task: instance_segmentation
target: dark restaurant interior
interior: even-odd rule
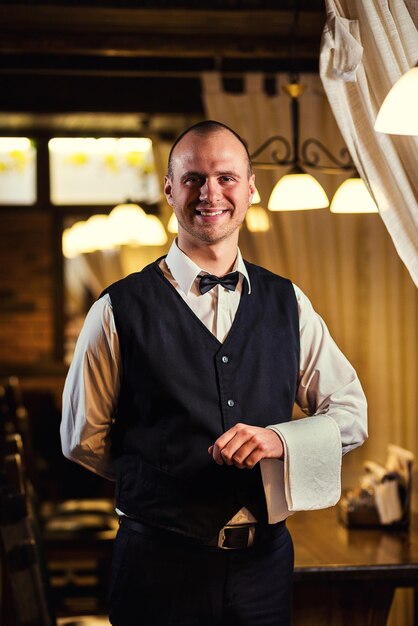
[[[0,8],[0,366],[1,508],[0,623],[6,625],[107,625],[107,593],[113,540],[118,526],[112,483],[63,457],[59,434],[63,385],[86,312],[107,285],[166,254],[177,233],[162,187],[170,146],[179,134],[198,121],[215,118],[240,132],[254,160],[259,200],[252,205],[239,235],[243,257],[289,279],[304,290],[359,375],[369,406],[369,439],[363,446],[343,458],[341,503],[330,509],[295,513],[288,521],[295,545],[294,626],[368,625],[409,626],[418,625],[418,529],[416,475],[412,461],[418,450],[418,298],[415,284],[418,280],[417,136],[379,135],[370,120],[397,74],[376,63],[379,41],[365,7],[379,2],[303,0],[182,0],[51,0],[1,1]],[[270,195],[275,184],[296,162],[320,183],[328,200],[321,207],[276,207]],[[341,24],[359,24],[363,54],[357,78],[335,87],[339,40],[327,44],[338,8]],[[114,234],[120,222],[114,208],[139,206],[151,230],[140,240],[131,234],[106,246],[91,240],[95,221],[104,239],[113,216]],[[377,511],[371,476],[381,471],[387,479],[395,459],[401,466],[397,496],[402,514],[383,522]],[[403,38],[403,63],[413,65],[418,60],[418,9],[413,1],[396,0],[391,10]],[[336,209],[336,192],[347,177],[360,180],[375,208],[360,213]],[[302,86],[296,97],[285,91],[288,84]],[[415,42],[407,40],[407,27],[414,28]]]

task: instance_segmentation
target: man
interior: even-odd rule
[[[191,127],[173,144],[164,192],[178,219],[179,233],[167,256],[108,288],[89,313],[79,339],[65,387],[61,433],[64,455],[116,482],[116,504],[121,523],[115,543],[110,599],[110,619],[114,626],[190,625],[289,626],[293,548],[284,520],[292,511],[332,506],[339,498],[341,454],[361,444],[366,437],[366,403],[357,376],[330,336],[324,324],[302,292],[285,279],[243,261],[238,248],[239,230],[256,189],[247,148],[237,133],[223,125],[209,120]],[[290,421],[295,400],[310,418]]]

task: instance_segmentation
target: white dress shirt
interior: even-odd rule
[[[284,445],[284,460],[266,459],[260,462],[270,524],[278,522],[294,511],[324,508],[335,504],[340,496],[341,457],[346,452],[360,445],[367,438],[367,405],[359,380],[353,368],[333,341],[325,324],[301,290],[294,286],[299,312],[300,342],[300,369],[296,402],[308,417],[268,426],[280,436]],[[94,304],[88,313],[77,343],[64,388],[61,436],[63,452],[66,457],[111,480],[115,479],[110,450],[110,427],[114,418],[120,385],[119,372],[119,342],[109,295],[105,295]],[[160,262],[160,268],[188,305],[220,342],[224,341],[232,325],[239,303],[245,277],[248,282],[251,298],[251,283],[239,250],[234,268],[240,275],[236,291],[230,291],[219,285],[201,296],[198,286],[200,275],[206,273],[179,249],[174,241],[166,258]],[[243,509],[234,516],[232,524],[255,520],[249,510]]]

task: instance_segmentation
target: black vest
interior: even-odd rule
[[[218,466],[208,453],[208,448],[224,432],[238,422],[264,427],[268,425],[290,420],[296,392],[299,369],[299,323],[296,296],[290,282],[262,268],[246,263],[251,281],[251,295],[245,280],[239,307],[232,328],[223,344],[206,328],[162,274],[157,261],[111,286],[105,291],[110,294],[121,351],[121,386],[117,411],[111,433],[112,449],[117,475],[116,497],[117,507],[125,513],[148,523],[201,539],[216,537],[220,528],[244,505],[261,521],[268,519],[259,465],[251,470],[242,470],[226,465]]]

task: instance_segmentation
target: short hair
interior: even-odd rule
[[[240,142],[244,149],[248,160],[248,176],[252,176],[252,170],[251,159],[246,142],[243,139],[240,135],[227,125],[217,121],[211,120],[204,120],[193,125],[179,135],[172,146],[169,154],[168,163],[168,176],[171,178],[173,174],[172,165],[172,161],[174,150],[178,144],[187,134],[192,133],[202,136],[210,135],[223,130],[229,131]]]

